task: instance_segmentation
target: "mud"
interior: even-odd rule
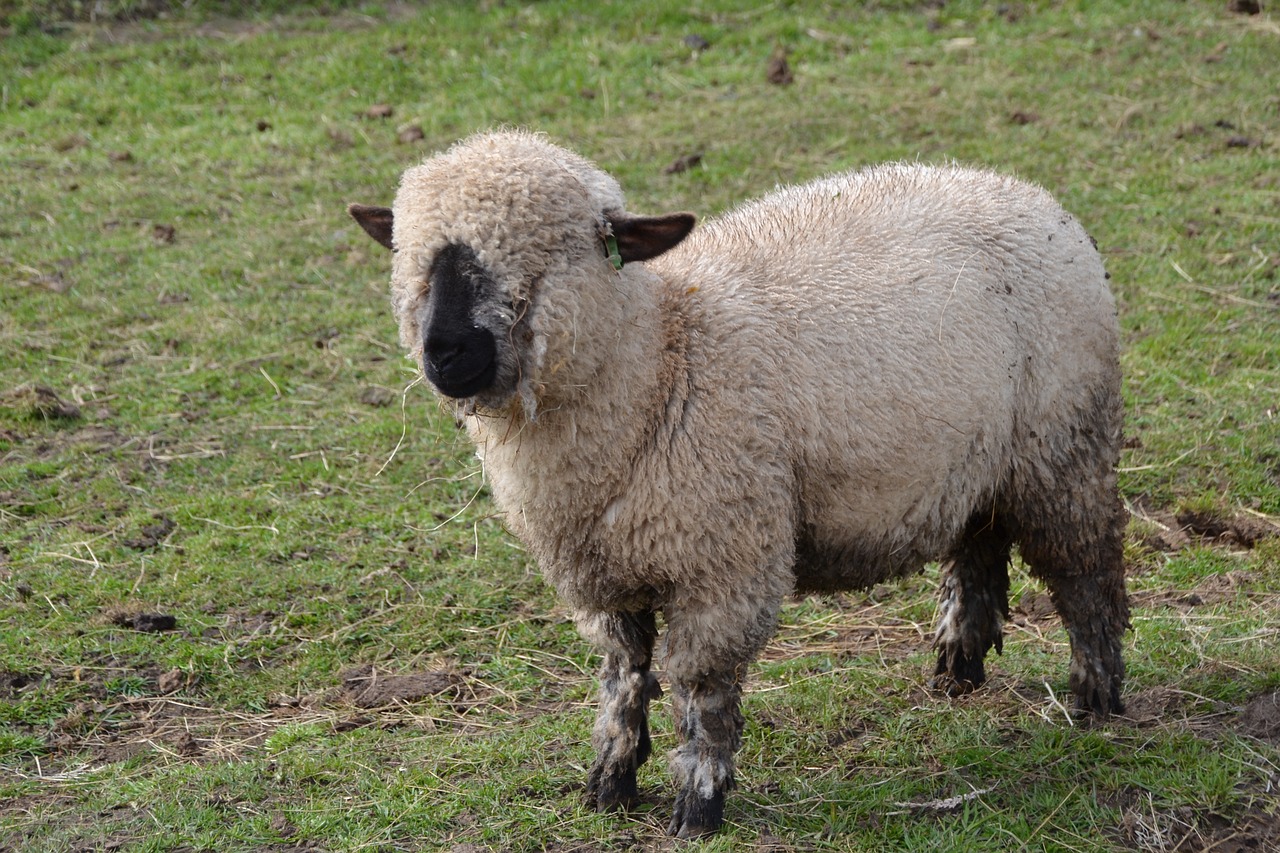
[[[171,614],[150,612],[132,612],[121,610],[108,613],[108,621],[117,626],[145,633],[156,633],[177,630],[177,618]]]
[[[1174,553],[1192,545],[1202,545],[1238,549],[1251,549],[1267,538],[1280,537],[1280,524],[1263,517],[1243,512],[1231,514],[1197,509],[1185,509],[1175,512],[1155,506],[1146,498],[1141,496],[1131,504],[1131,515],[1145,523],[1146,529],[1139,534],[1139,543],[1154,551]]]
[[[1280,746],[1280,688],[1254,697],[1241,711],[1236,726],[1238,733]]]
[[[136,550],[151,550],[161,545],[177,527],[176,522],[161,513],[153,517],[155,523],[143,526],[137,536],[125,539],[122,544],[129,548]]]
[[[456,694],[463,680],[461,676],[451,673],[439,671],[427,671],[396,674],[380,671],[370,664],[342,671],[339,677],[342,684],[340,696],[335,698],[344,699],[357,707],[369,709],[422,700],[431,696],[446,693]]]
[[[1226,518],[1211,513],[1194,510],[1185,510],[1175,515],[1179,525],[1191,535],[1219,546],[1230,547],[1252,548],[1263,539],[1280,536],[1280,528],[1264,519],[1247,515],[1238,515]]]

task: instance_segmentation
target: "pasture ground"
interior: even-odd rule
[[[752,671],[739,789],[709,850],[874,850],[1235,851],[1280,849],[1280,165],[1280,28],[1273,5],[1249,15],[1238,2],[736,3],[723,0],[607,2],[267,5],[233,19],[201,0],[154,18],[155,3],[0,4],[0,501],[0,849],[34,851],[662,850],[673,793],[661,754],[675,744],[665,699],[655,709],[656,756],[640,775],[646,803],[631,816],[597,815],[583,805],[596,662],[523,552],[495,519],[469,448],[400,355],[386,298],[387,257],[344,216],[347,202],[387,203],[403,168],[473,130],[504,124],[538,127],[614,172],[639,212],[689,209],[705,216],[780,184],[883,159],[959,160],[1011,171],[1049,187],[1099,240],[1121,308],[1128,413],[1121,488],[1132,512],[1126,552],[1136,615],[1126,646],[1128,716],[1093,726],[1065,715],[1067,643],[1041,589],[1016,570],[1007,640],[985,690],[953,702],[927,691],[936,568],[896,586],[789,604],[778,636]]]

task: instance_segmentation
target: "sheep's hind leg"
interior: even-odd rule
[[[1008,616],[1008,566],[1012,540],[991,516],[975,517],[949,560],[942,568],[938,621],[934,643],[939,652],[935,675],[929,684],[953,697],[973,691],[985,681],[984,656],[993,647],[1001,653],[1003,625]]]
[[[1068,634],[1071,650],[1070,685],[1077,709],[1102,716],[1123,711],[1120,693],[1124,675],[1121,645],[1124,631],[1129,627],[1129,607],[1124,578],[1123,537],[1127,516],[1117,489],[1115,466],[1119,453],[1121,407],[1117,377],[1114,386],[1098,389],[1095,407],[1080,418],[1080,424],[1061,434],[1042,438],[1048,455],[1043,466],[1027,466],[1023,470],[1030,474],[1043,470],[1049,474],[1014,482],[1010,524],[1022,556],[1034,576],[1044,581]]]
[[[1069,686],[1075,697],[1075,710],[1103,716],[1124,711],[1120,694],[1124,676],[1121,646],[1124,631],[1129,627],[1129,607],[1124,578],[1123,547],[1124,512],[1111,482],[1094,483],[1100,493],[1092,502],[1058,501],[1056,523],[1045,525],[1020,543],[1021,553],[1035,575],[1044,581],[1069,637],[1071,654]]]
[[[656,627],[653,613],[607,613],[595,615],[579,622],[583,634],[606,650],[600,673],[600,702],[592,739],[597,754],[588,778],[588,797],[600,811],[631,807],[638,801],[637,770],[650,756],[651,744],[648,723],[648,702],[662,694],[657,680],[650,670]]]
[[[680,788],[669,830],[671,834],[686,839],[711,834],[723,824],[725,796],[734,786],[734,756],[740,745],[744,721],[740,708],[744,664],[729,674],[714,674],[692,681],[675,680],[672,686],[674,710],[679,730],[680,745],[672,756],[672,767]]]

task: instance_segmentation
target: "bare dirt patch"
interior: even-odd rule
[[[357,707],[371,709],[417,701],[440,694],[456,695],[464,679],[458,674],[440,671],[413,672],[397,674],[380,671],[372,665],[364,665],[345,670],[339,675],[342,687],[335,699],[344,699]]]
[[[1117,719],[1119,723],[1140,729],[1157,728],[1190,730],[1201,736],[1212,738],[1233,727],[1238,717],[1238,710],[1226,703],[1209,700],[1190,692],[1167,686],[1156,686],[1125,696],[1125,713]]]
[[[1197,607],[1217,605],[1234,600],[1242,594],[1242,590],[1249,588],[1253,580],[1252,574],[1246,571],[1232,570],[1208,576],[1191,588],[1181,588],[1133,591],[1130,596],[1132,604],[1137,607],[1165,607],[1187,612]]]
[[[11,671],[0,671],[0,699],[14,699],[22,689],[39,680],[39,676],[31,673]]]
[[[1213,816],[1203,821],[1202,825],[1190,827],[1183,841],[1170,849],[1174,853],[1258,853],[1280,849],[1280,817],[1259,807],[1255,806],[1242,815],[1231,819]]]
[[[153,612],[138,612],[125,609],[113,609],[104,614],[107,621],[116,626],[145,633],[156,633],[177,630],[177,618],[172,614]]]
[[[149,753],[181,760],[227,759],[261,742],[281,721],[261,716],[235,715],[204,706],[190,698],[149,696],[120,698],[107,702],[92,700],[77,702],[55,726],[47,744],[55,761],[53,769],[60,763],[99,765],[115,763]]]
[[[1280,826],[1273,815],[1256,806],[1231,819],[1216,815],[1199,815],[1192,809],[1185,807],[1170,810],[1159,808],[1149,792],[1128,791],[1119,798],[1123,801],[1120,840],[1130,849],[1152,853],[1255,853],[1277,850],[1275,843],[1280,837]]]
[[[1128,506],[1133,516],[1143,522],[1146,529],[1139,534],[1141,544],[1154,551],[1173,553],[1195,544],[1206,544],[1218,547],[1251,549],[1266,538],[1280,537],[1280,525],[1268,518],[1244,512],[1229,514],[1221,512],[1190,508],[1174,511],[1154,506],[1145,496],[1141,496]]]
[[[1149,791],[1129,790],[1118,798],[1122,816],[1119,834],[1127,847],[1154,853],[1249,853],[1280,850],[1280,817],[1273,791],[1264,790],[1255,782],[1240,789],[1247,803],[1239,812],[1229,815],[1203,812],[1187,807],[1169,809],[1158,806],[1158,797]],[[1182,728],[1210,741],[1230,732],[1257,739],[1273,746],[1280,744],[1280,689],[1267,691],[1252,698],[1242,708],[1208,700],[1186,691],[1160,686],[1126,696],[1126,714],[1115,723],[1139,728]]]
[[[1280,688],[1254,697],[1241,711],[1236,729],[1242,734],[1280,746]]]
[[[1204,540],[1227,547],[1235,546],[1252,549],[1260,540],[1280,535],[1280,528],[1265,519],[1242,514],[1226,518],[1207,512],[1196,510],[1185,510],[1176,514],[1176,521],[1187,531]]]
[[[1167,720],[1174,719],[1183,716],[1182,710],[1187,703],[1187,697],[1184,692],[1169,687],[1154,687],[1125,697],[1125,712],[1122,718],[1124,722],[1139,727],[1145,727],[1162,724]]]
[[[74,420],[81,417],[81,409],[78,404],[64,399],[51,387],[40,384],[26,384],[0,394],[0,402],[26,413],[30,417],[51,420]]]

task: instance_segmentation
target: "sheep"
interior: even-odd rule
[[[506,524],[533,554],[585,637],[604,653],[587,796],[600,811],[632,806],[638,799],[636,769],[651,755],[648,704],[662,692],[652,669],[659,611],[666,622],[661,658],[679,736],[669,764],[679,787],[669,831],[685,839],[720,828],[744,725],[740,703],[747,667],[775,631],[780,605],[788,596],[864,588],[942,562],[932,686],[954,696],[983,684],[985,654],[1002,646],[1012,545],[1049,592],[1071,640],[1070,683],[1078,710],[1104,716],[1122,710],[1122,635],[1129,626],[1122,562],[1123,513],[1116,482],[1122,416],[1116,311],[1097,248],[1075,219],[1038,186],[988,171],[910,163],[879,165],[776,191],[697,227],[688,212],[646,217],[628,212],[618,182],[590,162],[534,133],[512,130],[474,135],[404,173],[392,208],[351,204],[349,212],[376,241],[393,251],[392,300],[403,343],[441,397],[458,408]]]

